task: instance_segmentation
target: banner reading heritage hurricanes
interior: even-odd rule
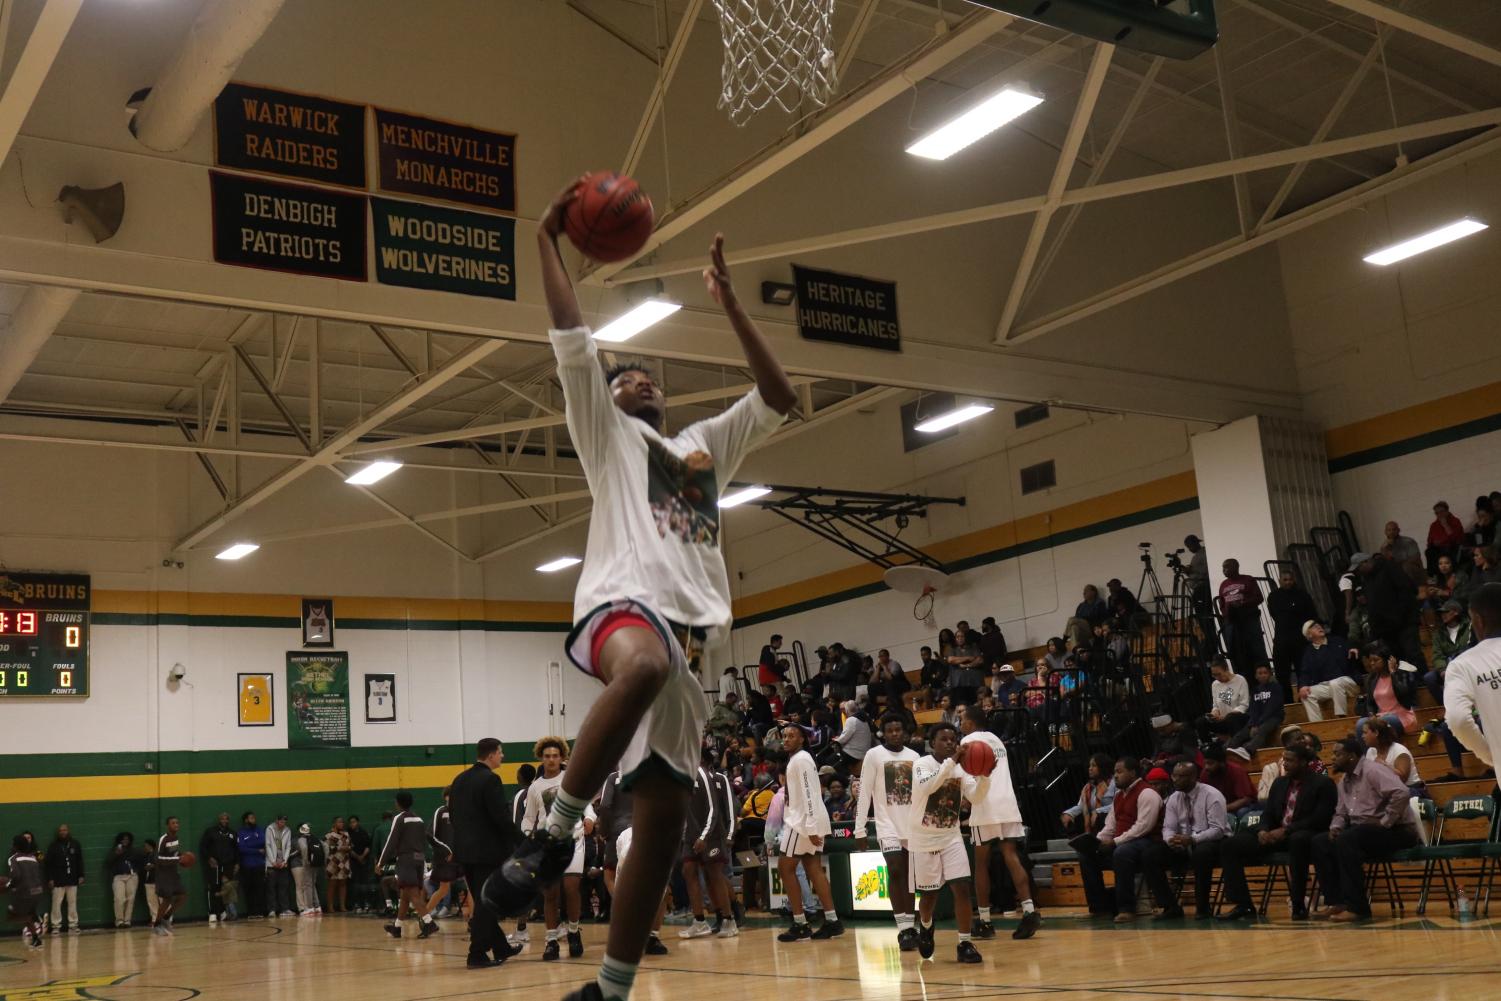
[[[350,747],[349,683],[349,658],[345,652],[287,652],[288,718],[288,747],[292,749]]]

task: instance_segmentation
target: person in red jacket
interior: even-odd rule
[[[1428,532],[1425,556],[1430,574],[1435,573],[1439,557],[1445,555],[1457,562],[1460,548],[1463,544],[1465,536],[1463,522],[1451,513],[1448,503],[1440,499],[1433,507],[1435,517]]]
[[[1224,578],[1218,591],[1224,619],[1225,646],[1233,670],[1248,673],[1254,665],[1267,659],[1259,610],[1263,597],[1258,579],[1241,573],[1237,559],[1226,559],[1222,565]]]

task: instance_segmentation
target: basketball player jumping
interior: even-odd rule
[[[707,710],[694,665],[702,643],[722,640],[731,625],[729,586],[719,539],[718,497],[748,452],[776,429],[795,402],[795,391],[770,348],[737,300],[717,236],[704,277],[710,293],[724,310],[745,354],[757,387],[719,416],[690,425],[671,438],[663,436],[663,400],[650,374],[640,363],[603,370],[557,246],[566,208],[576,196],[576,184],[559,195],[543,215],[538,231],[541,270],[571,437],[594,499],[587,549],[575,598],[575,625],[566,642],[571,661],[606,685],[580,728],[569,766],[546,819],[483,888],[487,904],[511,915],[529,906],[540,888],[559,880],[573,855],[572,830],[612,769],[634,793],[632,863],[620,871],[604,963],[596,981],[569,995],[573,1001],[627,999],[680,842]]]

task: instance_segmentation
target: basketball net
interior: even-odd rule
[[[921,595],[915,602],[913,612],[914,618],[922,622],[930,628],[936,625],[936,618],[933,611],[935,603],[933,596],[937,593],[937,589],[931,585],[924,585]]]
[[[830,45],[835,0],[713,0],[719,12],[725,53],[719,108],[727,108],[731,121],[740,126],[774,101],[786,112],[795,113],[807,99],[822,108],[837,87],[835,59]]]

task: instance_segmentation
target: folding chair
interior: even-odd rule
[[[1458,798],[1450,801],[1439,816],[1433,846],[1409,850],[1425,863],[1424,882],[1418,913],[1425,912],[1432,877],[1436,872],[1441,876],[1446,897],[1452,913],[1456,908],[1460,877],[1453,865],[1458,860],[1480,860],[1476,881],[1476,899],[1484,893],[1482,912],[1488,914],[1491,889],[1495,879],[1495,868],[1501,865],[1501,846],[1498,842],[1496,802],[1490,795]],[[1445,829],[1450,821],[1472,821],[1484,820],[1488,823],[1484,839],[1444,844]]]

